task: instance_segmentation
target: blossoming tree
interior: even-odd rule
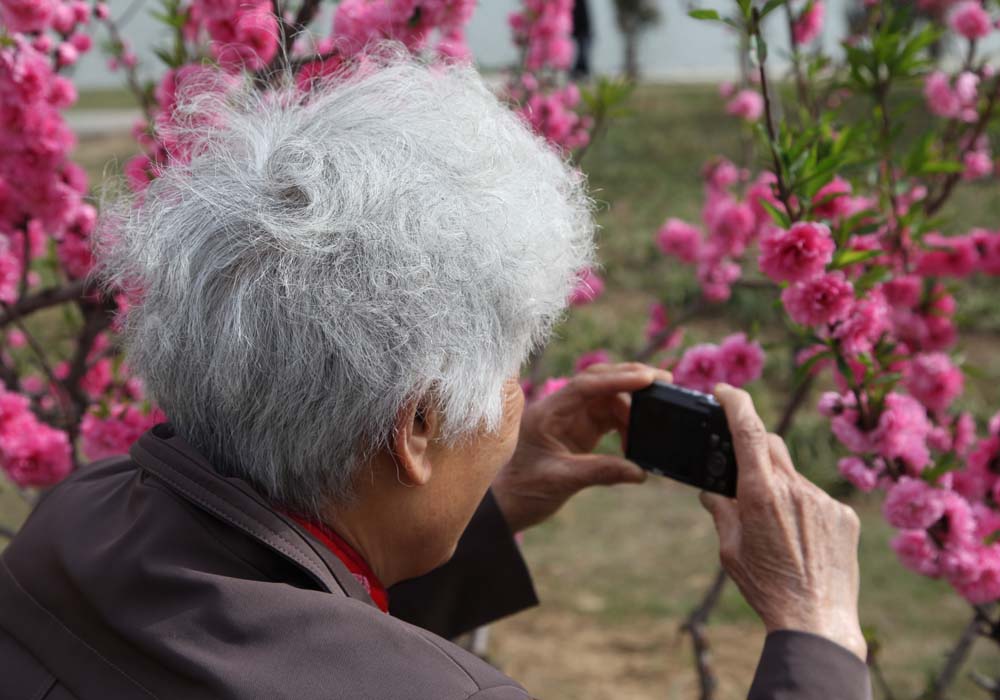
[[[1000,537],[1000,413],[978,425],[973,415],[953,408],[964,390],[965,376],[955,357],[958,286],[977,276],[1000,275],[1000,232],[980,227],[967,232],[948,231],[939,214],[959,185],[993,176],[995,167],[989,139],[1000,94],[1000,78],[982,50],[982,41],[997,31],[996,8],[992,2],[923,0],[911,4],[865,1],[857,32],[841,41],[842,60],[826,55],[815,45],[823,24],[823,0],[758,2],[733,0],[730,13],[694,8],[693,18],[717,22],[740,35],[752,54],[741,85],[723,86],[727,112],[751,125],[760,142],[762,158],[741,168],[723,159],[707,167],[703,229],[670,217],[656,235],[664,254],[695,268],[706,301],[724,303],[734,284],[751,283],[778,298],[788,321],[788,342],[798,349],[800,390],[828,377],[833,383],[817,404],[846,453],[837,466],[842,476],[860,491],[884,491],[883,515],[898,532],[891,543],[903,565],[921,575],[945,579],[971,605],[973,620],[927,691],[928,697],[943,697],[976,634],[1000,642]],[[781,100],[783,85],[772,80],[765,27],[779,22],[788,31],[792,99]],[[935,66],[932,49],[944,37],[960,45],[962,59],[947,70]],[[932,116],[918,133],[907,129],[902,115],[919,109]],[[704,653],[699,655],[703,697],[713,696],[713,678]],[[705,385],[723,377],[722,363],[704,362]],[[709,608],[703,605],[691,619],[703,623]],[[697,650],[705,650],[699,629],[694,629]],[[992,693],[997,681],[979,679]],[[712,590],[705,602],[710,606],[718,593]]]

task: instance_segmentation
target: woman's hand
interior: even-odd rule
[[[528,406],[523,414],[517,448],[509,463],[501,470],[493,484],[493,493],[512,530],[516,532],[544,521],[558,510],[568,498],[585,487],[598,484],[637,483],[645,479],[646,473],[633,463],[619,456],[590,454],[605,433],[615,430],[626,441],[632,391],[648,386],[655,380],[672,381],[669,372],[638,363],[595,364],[574,377],[561,390]]]
[[[715,394],[725,410],[733,438],[739,473],[736,501],[703,492],[701,501],[712,514],[719,534],[721,562],[746,599],[763,619],[768,632],[781,629],[814,633],[834,641],[865,660],[867,647],[858,620],[859,571],[857,554],[860,526],[858,517],[850,507],[840,504],[797,472],[782,438],[767,433],[747,393],[726,385],[718,385]]]

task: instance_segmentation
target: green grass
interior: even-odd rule
[[[699,506],[693,490],[656,478],[641,486],[591,490],[575,498],[552,521],[527,533],[524,547],[545,605],[496,628],[497,660],[547,700],[616,696],[634,698],[695,697],[686,647],[677,642],[676,626],[710,581],[717,562],[716,544],[710,520]],[[712,154],[738,155],[745,146],[744,135],[721,110],[714,88],[694,86],[640,88],[633,97],[631,115],[616,122],[588,153],[584,165],[600,209],[600,252],[609,291],[594,304],[572,312],[542,360],[546,374],[565,374],[581,352],[603,346],[624,360],[641,344],[648,306],[659,299],[675,311],[699,295],[691,273],[662,256],[653,246],[653,234],[667,215],[698,221],[702,198],[699,169]],[[891,532],[880,516],[876,497],[853,498],[862,518],[862,619],[878,631],[886,673],[902,698],[913,696],[968,618],[968,607],[945,585],[903,571],[887,545]],[[969,381],[968,406],[982,416],[998,406],[994,382],[1000,375],[1000,356],[993,350],[1000,327],[999,285],[995,280],[964,286],[960,301],[968,331],[961,350],[994,381]],[[760,628],[752,612],[731,586],[721,601],[710,630],[719,664],[723,698],[744,697],[760,642]],[[760,293],[738,291],[728,306],[690,326],[686,341],[717,340],[730,332],[758,327],[765,340],[781,336],[772,301]],[[799,469],[826,487],[843,491],[833,468],[839,450],[824,422],[811,409],[803,412],[788,440]],[[1000,213],[1000,192],[994,181],[962,188],[945,214],[957,220],[953,232],[975,224],[993,228]],[[127,133],[83,140],[77,154],[95,183],[135,152]],[[772,424],[788,391],[789,358],[780,352],[771,352],[764,381],[753,389],[763,414]],[[0,483],[0,524],[15,525],[28,513],[9,486]],[[78,108],[129,107],[123,92],[84,93]],[[979,642],[973,667],[997,668],[996,650]],[[61,342],[53,314],[40,327],[49,343]],[[966,679],[953,697],[979,697]],[[622,695],[601,685],[602,678],[630,691]]]
[[[72,110],[137,110],[135,98],[128,90],[120,88],[107,88],[105,89],[88,89],[80,92],[77,103],[73,106]]]

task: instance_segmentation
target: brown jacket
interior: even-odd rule
[[[491,496],[487,496],[463,537],[453,561],[428,575],[392,588],[392,616],[381,613],[342,563],[296,524],[274,510],[242,481],[220,476],[164,423],[143,436],[132,448],[131,455],[85,468],[49,493],[0,558],[0,700],[159,698],[263,698],[379,700],[527,700],[526,690],[500,672],[444,639],[537,603],[525,565]],[[865,666],[843,648],[812,635],[785,632],[769,635],[751,695],[754,700],[864,700],[870,693]]]

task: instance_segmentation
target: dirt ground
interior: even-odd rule
[[[583,614],[549,609],[544,606],[497,623],[491,630],[491,652],[493,661],[541,700],[576,699],[581,700],[687,700],[698,697],[698,680],[694,669],[689,638],[678,636],[678,626],[675,620],[657,619],[641,625],[605,627]],[[749,625],[715,624],[710,631],[713,647],[713,661],[719,673],[718,698],[722,700],[745,699],[763,640],[763,630]]]

